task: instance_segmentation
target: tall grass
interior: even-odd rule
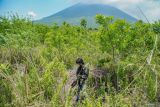
[[[14,18],[14,19],[1,18],[0,21],[0,84],[0,106],[5,107],[36,107],[70,107],[74,106],[79,107],[144,107],[150,104],[155,104],[158,100],[160,89],[160,45],[159,41],[160,39],[159,34],[152,29],[153,25],[147,24],[142,22],[138,22],[134,24],[130,24],[122,20],[118,20],[108,25],[109,29],[100,26],[97,30],[93,30],[82,27],[74,26],[67,24],[60,26],[54,25],[49,27],[41,24],[33,24],[29,21],[18,19]],[[81,94],[81,100],[77,103],[75,103],[75,98],[77,90],[77,86],[73,88],[70,87],[74,75],[70,75],[76,73],[71,69],[75,68],[75,59],[79,57],[84,57],[85,63],[89,63],[90,75]],[[94,85],[96,81],[93,74],[92,70],[96,68],[108,70],[107,80],[108,92],[106,92],[106,88],[105,81],[101,80],[99,81],[100,86],[96,90]],[[111,80],[112,74],[115,74],[120,91],[116,91]],[[159,26],[157,22],[155,26]]]

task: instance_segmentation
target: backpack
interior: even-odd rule
[[[83,79],[87,79],[89,75],[89,71],[88,64],[86,64],[83,69],[83,73],[82,77]]]

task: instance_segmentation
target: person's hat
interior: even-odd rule
[[[76,61],[76,64],[84,64],[84,62],[82,58],[78,58]]]

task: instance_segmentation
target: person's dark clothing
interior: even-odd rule
[[[77,70],[76,73],[77,79],[81,78],[86,79],[88,78],[89,69],[84,66],[82,66],[80,65]]]
[[[89,69],[84,66],[79,66],[76,73],[78,85],[78,88],[76,101],[80,100],[79,99],[81,89],[82,90],[85,83],[85,81],[88,77],[89,73]]]

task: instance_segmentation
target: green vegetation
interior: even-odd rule
[[[116,20],[112,17],[107,17],[100,15],[96,15],[96,21],[99,25],[98,29],[86,28],[87,23],[83,18],[81,21],[81,26],[73,26],[65,22],[60,27],[56,24],[49,26],[34,23],[28,19],[21,19],[14,15],[11,17],[0,17],[0,106],[5,107],[13,106],[14,107],[37,106],[56,107],[71,107],[73,104],[74,89],[64,90],[68,80],[71,78],[69,72],[75,65],[75,60],[79,57],[83,57],[86,63],[88,63],[91,70],[98,67],[107,69],[110,73],[114,72],[118,78],[118,85],[120,89],[117,93],[109,81],[108,84],[108,94],[105,90],[102,80],[102,85],[96,90],[89,84],[93,83],[91,75],[88,80],[86,87],[82,93],[86,96],[82,103],[78,103],[78,107],[102,107],[106,106],[115,107],[130,107],[135,106],[137,107],[146,106],[151,103],[156,103],[160,94],[160,25],[160,21],[150,24],[139,21],[135,23],[129,23],[124,20],[118,19]],[[105,95],[105,101],[102,100]]]

